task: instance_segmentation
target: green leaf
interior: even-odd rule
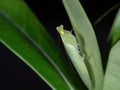
[[[120,71],[119,73],[120,67],[120,56],[119,58],[120,54],[120,9],[119,9],[117,14],[116,15],[115,19],[110,32],[108,39],[108,48],[107,46],[108,50],[108,54],[109,53],[107,66],[105,74],[104,85],[103,90],[111,90],[109,89],[114,90],[119,90],[120,88],[120,78],[119,80],[120,76]]]
[[[107,69],[106,69],[104,81],[103,90],[119,90],[120,88],[120,40],[111,48],[108,60]]]
[[[113,12],[111,11],[115,11],[114,10],[119,8],[120,7],[120,3],[115,4],[113,7],[112,7],[109,9],[98,18],[94,23],[94,25],[98,24],[99,23],[106,17],[111,13]]]
[[[52,88],[57,87],[54,82],[55,82],[57,78],[59,82],[57,83],[60,83],[63,87],[67,89],[66,85],[65,84],[65,83],[61,77],[57,72],[55,68],[50,64],[39,50],[39,49],[37,50],[33,44],[32,46],[32,44],[20,31],[19,33],[19,28],[15,26],[11,23],[4,17],[0,14],[0,30],[1,28],[0,35],[0,41],[5,45],[12,51],[28,65],[44,80],[48,83],[49,83],[49,84]],[[52,75],[48,75],[50,74],[52,73]],[[51,80],[52,77],[52,82]]]
[[[71,66],[68,62],[64,56],[64,54],[61,58],[57,49],[58,47],[47,32],[46,31],[42,24],[41,24],[31,11],[26,5],[23,0],[0,0],[0,41],[12,51],[36,72],[52,89],[63,90],[63,89],[68,90],[72,89],[70,90],[76,89],[74,90],[81,89],[82,87],[81,82],[79,78],[75,72],[73,70]]]
[[[92,84],[92,90],[102,90],[103,78],[103,71],[101,62],[101,58],[99,50],[98,45],[95,34],[94,33],[94,32],[89,20],[88,19],[81,5],[78,0],[62,0],[69,17],[75,33],[78,43],[80,46],[80,51],[84,56],[85,54],[86,61],[86,65],[88,68],[88,69],[90,76]]]
[[[108,41],[108,49],[110,49],[119,39],[120,41],[120,9],[119,9],[117,14],[116,15],[115,19],[112,26],[111,30],[109,34]]]

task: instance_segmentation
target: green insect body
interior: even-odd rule
[[[56,28],[60,35],[66,51],[72,62],[76,70],[85,84],[90,90],[91,88],[91,83],[90,78],[86,65],[84,61],[84,56],[82,56],[80,55],[80,51],[78,49],[78,44],[74,35],[71,34],[71,32],[63,29],[63,25],[61,25]]]

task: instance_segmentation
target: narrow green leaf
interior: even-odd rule
[[[104,81],[103,90],[120,90],[120,40],[111,48],[108,60],[107,69],[106,69]]]
[[[85,55],[86,60],[87,58],[87,63],[86,63],[87,65],[91,80],[92,84],[92,90],[102,90],[103,78],[103,71],[102,67],[100,54],[97,41],[92,27],[89,20],[88,19],[79,1],[77,0],[62,0],[69,17],[71,21],[71,23],[73,27],[73,29],[75,33],[78,43],[80,46],[80,53],[81,51],[83,55]]]
[[[71,66],[68,62],[64,57],[64,54],[61,58],[57,50],[58,47],[57,46],[50,36],[43,27],[42,25],[33,14],[29,8],[26,5],[23,0],[0,0],[0,41],[5,45],[11,50],[26,63],[49,85],[53,89],[61,90],[65,89],[66,90],[81,89],[81,82],[79,78],[75,72],[73,70]]]
[[[51,86],[51,88],[55,89],[56,88],[60,88],[59,84],[60,85],[63,86],[61,87],[68,89],[66,90],[70,90],[69,89],[66,84],[62,78],[58,73],[56,69],[48,62],[46,57],[44,57],[42,53],[30,42],[31,41],[27,39],[19,30],[20,28],[16,26],[12,23],[5,17],[0,13],[0,41],[5,45],[12,51],[20,58],[29,66],[40,76],[43,80]],[[57,78],[58,82],[58,84],[55,83]]]
[[[98,24],[100,22],[111,13],[113,13],[111,12],[120,7],[120,3],[118,3],[109,9],[98,18],[94,23],[94,25]]]
[[[115,19],[112,26],[111,30],[109,34],[108,41],[108,49],[110,49],[119,39],[120,41],[120,9],[119,9],[117,14],[116,15]]]

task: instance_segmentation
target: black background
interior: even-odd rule
[[[33,71],[16,56],[10,51],[2,44],[0,42],[0,90],[7,90],[9,87],[9,90],[20,90],[18,89],[25,90],[29,90],[27,89],[34,90],[50,90],[50,89]],[[55,27],[61,24],[65,25],[66,28],[70,30],[71,28],[72,30],[71,25],[68,18],[64,8],[62,4],[61,0],[25,0],[26,4],[27,3],[38,18],[41,21],[48,31],[53,37],[57,44],[58,37],[57,33],[55,31]],[[98,17],[107,10],[114,5],[120,1],[118,0],[80,0],[89,18],[92,23],[93,24]],[[103,20],[98,24],[94,26],[94,27],[100,48],[102,53],[104,52],[105,44],[108,33],[113,20],[116,12],[118,10],[115,10],[110,14]]]

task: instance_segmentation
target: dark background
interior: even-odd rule
[[[2,44],[0,42],[0,89],[3,90],[7,90],[9,87],[9,90],[19,90],[19,89],[23,90],[27,89],[26,90],[30,89],[33,90],[50,90],[50,89],[33,71],[16,56],[10,51]],[[55,31],[55,27],[61,24],[65,25],[66,28],[70,30],[71,28],[72,30],[71,25],[68,18],[64,8],[62,4],[61,0],[25,0],[26,4],[27,3],[38,18],[43,24],[51,35],[52,35],[56,42],[57,44],[58,37],[57,33]],[[80,0],[89,18],[92,23],[93,24],[98,17],[107,10],[114,5],[120,1],[118,0]],[[115,10],[110,14],[103,20],[98,24],[94,26],[94,27],[100,48],[102,53],[104,52],[105,44],[108,33],[113,20],[117,10]]]

